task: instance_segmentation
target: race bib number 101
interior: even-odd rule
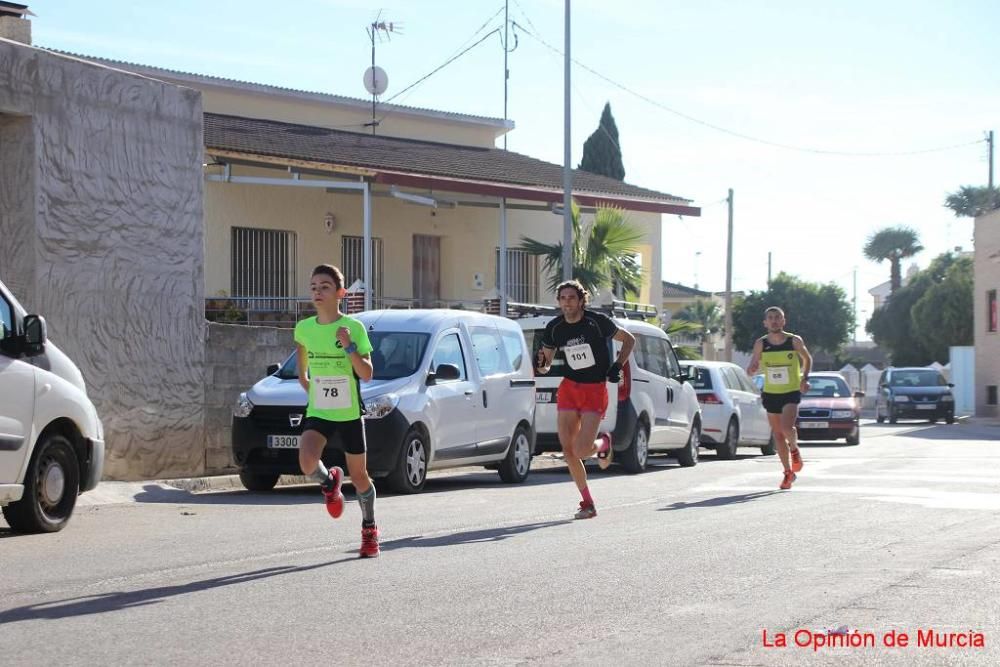
[[[579,345],[568,346],[564,348],[564,354],[567,362],[570,367],[575,370],[581,370],[593,366],[595,363],[593,352],[589,344],[584,343]]]
[[[318,377],[313,379],[314,404],[317,409],[328,410],[350,408],[352,404],[350,390],[350,379],[345,376],[336,376],[334,377]]]

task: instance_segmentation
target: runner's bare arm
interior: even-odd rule
[[[370,358],[370,353],[362,354],[357,351],[357,345],[350,339],[350,330],[346,327],[340,327],[336,334],[339,342],[344,350],[349,350],[353,344],[353,351],[348,353],[354,372],[361,381],[370,381],[373,375],[373,365]]]
[[[308,394],[309,389],[309,383],[307,375],[308,365],[308,360],[305,348],[301,344],[296,344],[297,363],[298,373],[298,379],[300,384]]]
[[[762,351],[762,342],[758,339],[754,344],[751,359],[747,368],[747,374],[751,376],[755,375],[759,369],[759,367]]]
[[[636,340],[634,335],[624,329],[619,328],[612,338],[622,343],[622,346],[616,361],[621,367],[627,361],[634,347]]]
[[[812,357],[806,347],[802,338],[797,335],[793,337],[793,347],[798,353],[802,362],[802,379],[800,385],[800,390],[806,393],[809,389],[808,377],[811,370],[812,362]]]
[[[555,348],[550,348],[543,345],[543,346],[539,348],[535,361],[535,367],[537,372],[541,374],[547,374],[550,370],[555,351]]]

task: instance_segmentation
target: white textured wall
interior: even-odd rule
[[[977,416],[1000,417],[1000,407],[987,404],[987,386],[1000,384],[1000,332],[988,332],[989,316],[987,309],[987,292],[994,289],[1000,293],[1000,211],[995,211],[975,219],[974,228],[974,327],[975,363],[975,412]]]
[[[204,467],[204,363],[201,103],[199,93],[0,39],[0,146],[0,213],[0,270],[30,310],[42,313],[48,319],[50,336],[79,364],[107,431],[106,477],[132,479],[201,471]]]

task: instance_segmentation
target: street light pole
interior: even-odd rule
[[[564,71],[564,130],[563,201],[563,219],[562,280],[572,280],[573,272],[573,262],[572,249],[573,239],[572,206],[571,130],[571,118],[570,114],[571,106],[570,69],[571,65],[570,46],[570,0],[565,0],[565,48]]]
[[[732,309],[732,267],[733,245],[733,190],[731,187],[728,191],[728,229],[726,273],[725,312],[725,361],[732,362],[733,354],[733,332]]]

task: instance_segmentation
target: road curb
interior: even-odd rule
[[[234,474],[228,475],[158,480],[158,483],[187,491],[193,493],[211,491],[241,489],[245,488],[240,480],[239,475]],[[276,486],[284,486],[308,484],[314,482],[311,478],[304,476],[281,475]]]

